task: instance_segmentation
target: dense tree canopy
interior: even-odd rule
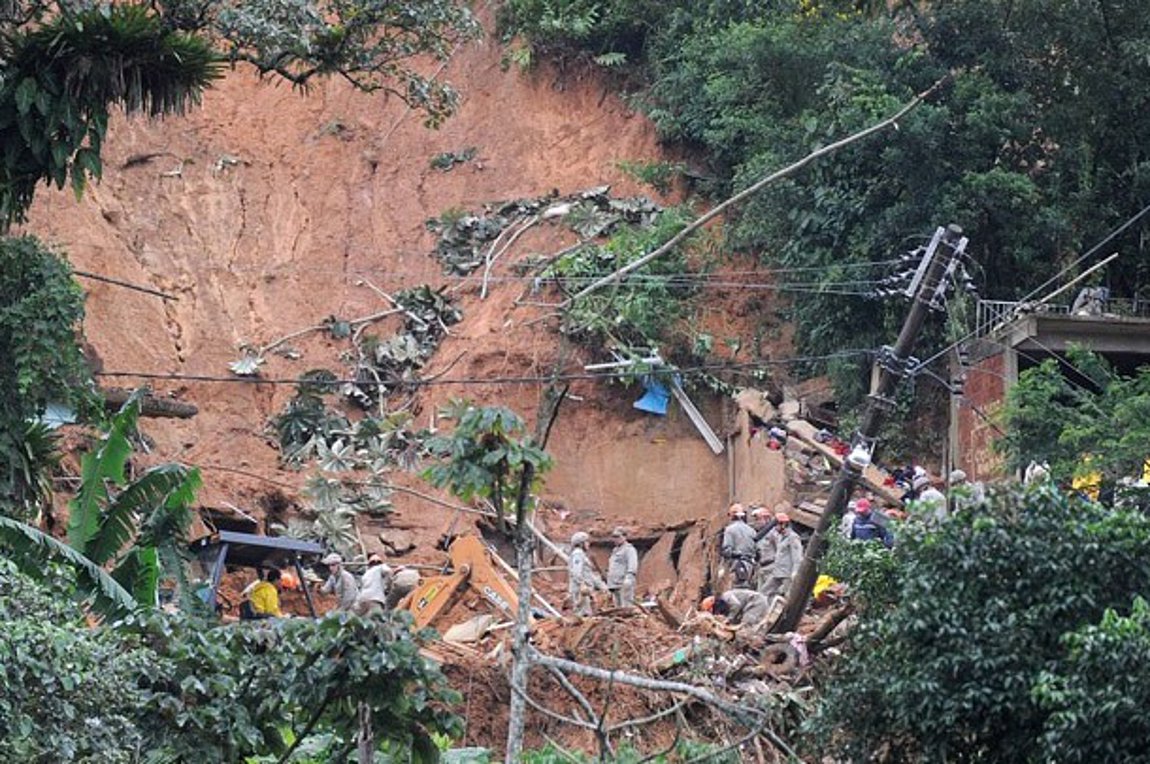
[[[436,749],[431,734],[457,734],[460,721],[445,708],[457,699],[440,671],[418,654],[422,636],[412,635],[407,615],[395,614],[364,620],[356,618],[292,619],[274,623],[222,625],[180,615],[142,614],[109,626],[91,628],[67,596],[73,582],[60,570],[47,586],[20,575],[8,561],[0,558],[0,676],[6,689],[0,696],[0,758],[6,761],[134,762],[143,760],[216,763],[242,761],[250,756],[281,755],[298,742],[342,761],[355,746],[359,703],[370,707],[377,740],[394,742],[404,754],[398,761],[434,761]]]
[[[1149,750],[1145,725],[1137,726],[1123,697],[1122,666],[1133,666],[1146,651],[1146,604],[1135,599],[1150,588],[1150,519],[1142,511],[1110,508],[1066,495],[1047,484],[1026,492],[1004,490],[982,505],[968,502],[939,527],[912,521],[901,525],[895,550],[879,560],[865,559],[871,551],[849,541],[837,554],[865,558],[831,571],[847,577],[858,592],[859,621],[825,688],[813,726],[835,758],[864,761],[883,749],[893,761],[1078,761],[1125,760],[1118,752]]]
[[[1143,476],[1144,464],[1150,456],[1150,433],[1146,428],[1150,418],[1150,368],[1143,367],[1132,377],[1123,377],[1097,354],[1074,349],[1061,359],[1050,359],[1021,373],[1018,383],[1008,392],[1004,423],[1007,432],[996,444],[1005,456],[1010,469],[1023,469],[1031,460],[1049,463],[1054,479],[1068,483],[1077,475],[1096,470],[1108,485],[1113,486],[1125,478],[1137,480]]]
[[[72,279],[70,267],[62,257],[32,237],[0,238],[0,360],[0,461],[0,513],[30,518],[35,515],[44,492],[37,479],[43,468],[50,466],[53,447],[43,430],[32,426],[32,420],[42,414],[50,401],[81,407],[90,399],[89,375],[78,346],[78,332],[83,313],[83,294]]]
[[[970,237],[976,277],[985,298],[1010,299],[1026,292],[1150,202],[1150,16],[1140,0],[1050,3],[1043,0],[959,0],[937,3],[872,3],[849,0],[714,0],[652,4],[638,0],[510,0],[503,21],[541,51],[588,51],[602,62],[619,63],[604,53],[622,53],[635,69],[628,81],[666,140],[688,148],[702,166],[702,190],[723,196],[833,140],[872,124],[945,75],[949,85],[891,131],[822,160],[746,205],[729,228],[729,245],[759,253],[767,264],[812,268],[823,292],[795,300],[792,310],[802,348],[819,353],[889,343],[893,320],[905,310],[898,301],[876,301],[865,296],[886,270],[851,270],[855,265],[884,261],[911,248],[939,225],[958,223]],[[1133,295],[1145,286],[1145,220],[1110,245],[1129,254],[1107,273],[1115,294]]]

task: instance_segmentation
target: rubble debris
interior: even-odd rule
[[[842,464],[843,456],[838,453],[830,445],[820,442],[817,436],[818,428],[806,421],[799,419],[792,419],[786,423],[787,430],[792,434],[802,440],[809,448],[822,454],[837,468]],[[901,496],[897,491],[886,485],[888,475],[882,470],[872,464],[866,466],[861,475],[862,480],[868,484],[869,489],[889,503],[897,505],[901,505]]]
[[[658,594],[672,589],[678,577],[678,572],[672,559],[672,553],[677,537],[677,533],[669,532],[659,537],[658,541],[643,554],[636,584],[637,591]]]
[[[410,531],[396,528],[389,528],[379,532],[378,537],[385,548],[385,554],[396,557],[406,555],[416,548],[415,534]]]
[[[485,264],[484,250],[507,228],[521,219],[541,215],[549,219],[562,220],[584,240],[610,234],[621,223],[649,227],[663,208],[647,197],[611,198],[609,186],[600,186],[567,196],[551,195],[487,204],[482,214],[467,214],[459,216],[447,216],[427,221],[426,227],[439,236],[434,255],[442,264],[448,274],[468,275]]]

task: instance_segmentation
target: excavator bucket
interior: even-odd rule
[[[413,615],[416,627],[421,628],[432,625],[466,587],[470,586],[508,617],[515,618],[518,608],[518,599],[514,587],[503,578],[496,569],[489,552],[480,539],[474,536],[460,536],[449,547],[449,556],[452,570],[450,574],[426,578],[411,594],[406,607]]]

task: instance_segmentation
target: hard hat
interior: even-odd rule
[[[728,509],[728,515],[733,518],[736,517],[745,517],[745,510],[742,504],[736,502],[730,505]]]
[[[708,596],[701,601],[699,608],[702,612],[707,612],[709,613],[713,611],[714,604],[715,600],[715,596]]]
[[[791,518],[787,513],[783,512],[778,512],[775,516],[776,522],[780,524],[787,524],[791,522]]]
[[[869,514],[872,509],[871,503],[867,498],[862,498],[857,501],[855,508],[856,513],[864,515]]]
[[[324,565],[340,565],[344,562],[342,556],[336,553],[330,553],[321,560]]]
[[[589,540],[589,534],[582,531],[574,533],[571,538],[571,546],[581,546],[587,544]]]
[[[625,538],[627,534],[626,529],[621,526],[616,526],[613,530],[611,536],[619,538]]]
[[[931,482],[929,477],[925,475],[916,476],[912,485],[915,490],[923,489],[929,486]]]
[[[962,469],[955,469],[949,473],[949,482],[953,485],[964,483],[967,481],[967,474]]]

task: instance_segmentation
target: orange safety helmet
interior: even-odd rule
[[[297,576],[293,572],[285,570],[281,572],[280,584],[282,589],[289,590],[296,590],[300,588],[300,582]]]
[[[700,611],[710,613],[714,611],[713,610],[715,600],[715,596],[709,596],[704,598],[700,604]]]

